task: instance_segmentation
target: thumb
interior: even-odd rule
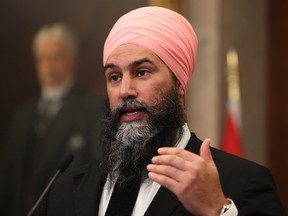
[[[206,161],[209,163],[209,162],[213,162],[213,160],[210,149],[210,144],[211,142],[209,138],[207,139],[205,139],[202,144],[200,148],[200,157],[201,157]]]

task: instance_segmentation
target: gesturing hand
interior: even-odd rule
[[[152,164],[147,165],[147,169],[149,172],[149,178],[167,188],[175,194],[186,209],[191,213],[198,215],[208,215],[210,216],[215,215],[219,216],[222,207],[226,200],[221,187],[218,172],[213,160],[210,150],[210,139],[206,139],[202,144],[200,150],[200,156],[186,150],[177,148],[169,147],[159,148],[158,151],[159,155],[152,158]]]

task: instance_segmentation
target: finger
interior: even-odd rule
[[[184,149],[177,148],[173,147],[163,147],[158,149],[158,153],[161,155],[174,155],[189,161],[191,161],[191,162],[199,157],[198,155]]]
[[[160,155],[152,158],[152,163],[156,165],[164,165],[169,167],[173,167],[177,169],[184,170],[182,171],[189,169],[191,165],[191,162],[178,156],[179,155]]]
[[[178,182],[180,181],[181,172],[184,172],[180,170],[170,166],[160,165],[150,164],[147,166],[147,170],[150,172],[151,172],[165,176],[166,176]]]
[[[165,187],[173,192],[175,189],[175,188],[179,187],[179,182],[178,182],[175,180],[164,175],[158,174],[159,173],[149,172],[148,175],[151,180],[154,181],[159,184]]]
[[[202,144],[200,148],[200,157],[201,157],[207,162],[213,162],[213,160],[210,149],[210,143],[211,143],[210,139],[205,139]]]

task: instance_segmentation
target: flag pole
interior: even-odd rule
[[[240,91],[240,87],[239,83],[240,81],[239,76],[239,72],[238,68],[239,68],[238,54],[236,50],[234,49],[229,49],[227,52],[226,58],[227,64],[227,78],[228,98],[228,106],[232,109],[230,109],[233,113],[236,122],[240,130],[242,126],[241,115],[241,104],[240,97],[241,99]]]

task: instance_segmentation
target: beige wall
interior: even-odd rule
[[[186,103],[186,108],[188,115],[188,122],[190,130],[195,132],[202,139],[209,137],[212,141],[212,146],[218,146],[219,142],[220,114],[219,116],[221,102],[220,97],[220,87],[221,77],[219,76],[220,72],[220,56],[221,44],[220,38],[221,34],[220,29],[220,8],[219,4],[220,0],[216,0],[207,2],[207,0],[201,1],[189,1],[189,11],[184,12],[188,14],[187,16],[194,28],[198,37],[198,54],[195,73],[194,73],[187,92]]]
[[[267,68],[266,61],[266,6],[267,2],[264,0],[255,0],[251,1],[247,0],[204,0],[200,1],[194,0],[186,0],[187,8],[186,15],[194,27],[199,39],[198,57],[196,69],[188,90],[187,100],[188,122],[191,130],[195,131],[202,138],[211,137],[214,146],[219,146],[221,138],[223,119],[226,97],[226,79],[225,75],[226,63],[226,51],[230,48],[236,48],[239,56],[239,68],[240,84],[242,99],[242,137],[246,158],[250,159],[263,164],[266,163],[265,155],[266,143],[265,137],[266,123],[266,97],[265,93],[266,89],[266,72]]]

